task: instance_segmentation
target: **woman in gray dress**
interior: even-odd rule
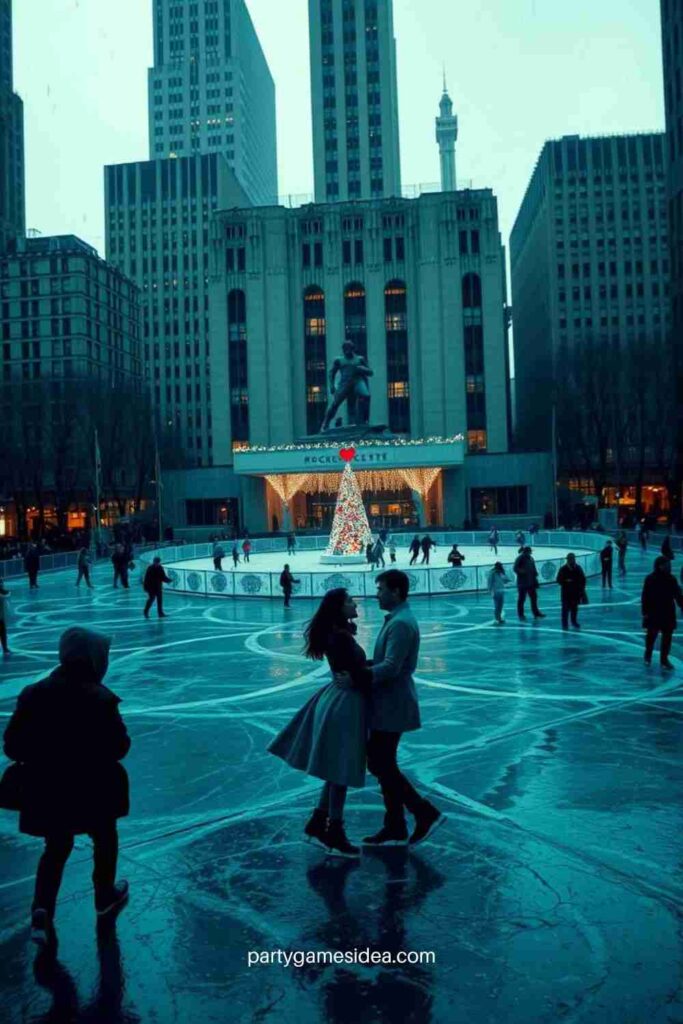
[[[348,673],[352,681],[348,686],[332,681],[315,693],[269,745],[268,750],[294,768],[325,781],[318,803],[304,829],[307,841],[319,844],[332,854],[349,857],[359,857],[360,849],[348,842],[343,825],[343,811],[348,787],[364,787],[366,764],[367,698],[371,677],[365,653],[355,640],[357,611],[356,603],[344,588],[336,588],[327,593],[305,631],[305,654],[313,660],[327,660],[333,673]]]

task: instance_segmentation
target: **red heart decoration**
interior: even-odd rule
[[[354,459],[356,454],[356,450],[353,446],[349,448],[343,448],[339,451],[339,455],[341,459],[345,462],[350,463]]]

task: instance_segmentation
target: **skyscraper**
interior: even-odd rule
[[[316,203],[397,196],[401,195],[396,50],[393,26],[393,0],[309,0],[310,63],[313,133],[315,191]]]
[[[4,250],[9,240],[23,236],[25,229],[24,154],[23,128],[23,103],[13,90],[12,33],[12,9],[11,0],[0,0],[0,253]]]
[[[683,448],[683,82],[683,6],[679,0],[661,0],[662,43],[663,53],[668,171],[667,183],[669,211],[671,267],[672,337],[678,389],[678,463],[676,473],[677,509],[680,513]]]
[[[550,447],[553,403],[560,409],[568,380],[582,353],[593,352],[592,377],[599,391],[598,373],[603,371],[622,386],[618,372],[635,362],[633,353],[640,350],[642,363],[649,363],[646,353],[663,351],[669,334],[669,261],[664,138],[662,132],[591,138],[567,136],[544,145],[515,222],[510,241],[514,330],[517,443],[524,447]],[[621,485],[630,480],[635,448],[623,454]],[[612,444],[604,452],[606,478],[616,471],[608,462],[615,454]],[[623,395],[622,408],[630,407],[633,399]],[[603,395],[596,404],[605,407],[608,398]],[[586,388],[585,403],[592,402]]]
[[[149,137],[150,159],[210,153],[224,154],[251,203],[267,205],[277,202],[277,167],[275,89],[271,74],[244,0],[153,0],[154,36],[154,65],[149,71]]]
[[[446,81],[444,76],[443,93],[440,102],[440,113],[436,120],[436,140],[439,146],[440,155],[441,191],[455,191],[457,187],[455,145],[458,135],[458,118],[453,113],[453,104],[447,90]]]

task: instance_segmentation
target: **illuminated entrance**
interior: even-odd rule
[[[454,467],[462,468],[464,456],[464,439],[460,436],[409,441],[403,439],[360,441],[355,443],[354,467],[372,529],[435,525],[444,520],[444,474]],[[343,466],[338,441],[264,448],[254,447],[234,452],[236,474],[262,478],[265,483],[263,498],[268,523],[278,523],[279,529],[326,529],[331,525]]]

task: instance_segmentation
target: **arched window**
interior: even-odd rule
[[[354,344],[357,354],[367,357],[366,299],[365,289],[362,284],[354,282],[348,285],[344,293],[344,310],[345,338]]]
[[[244,292],[235,288],[228,293],[228,334],[229,356],[229,375],[232,443],[249,441],[248,386],[246,300]]]
[[[387,383],[389,422],[390,429],[397,433],[410,433],[409,366],[407,324],[407,294],[405,282],[398,280],[391,280],[384,289],[385,305],[385,320],[387,367]]]
[[[326,363],[326,328],[325,295],[322,289],[317,286],[310,286],[304,291],[303,300],[304,326],[304,349],[307,421],[307,432],[312,435],[320,430],[327,402]]]
[[[470,272],[465,274],[462,280],[462,304],[464,309],[480,308],[482,304],[481,279],[478,274]]]

